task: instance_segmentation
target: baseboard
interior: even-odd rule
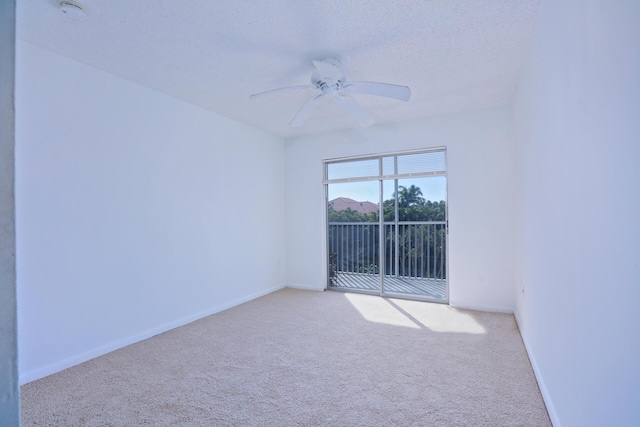
[[[515,311],[514,315],[519,331],[523,343],[531,364],[545,405],[553,426],[556,427],[561,427],[561,424],[558,418],[549,394],[535,358],[531,351],[526,337],[521,326],[522,324],[517,311]]]
[[[513,308],[509,307],[491,306],[478,305],[459,303],[451,301],[449,303],[450,306],[455,308],[471,310],[478,311],[500,313],[513,314],[514,312]]]
[[[263,296],[284,288],[284,285],[279,285],[274,287],[263,290],[211,308],[207,310],[186,317],[151,329],[135,335],[83,353],[37,369],[24,373],[20,374],[19,379],[20,386],[28,383],[53,374],[100,356],[154,336],[193,322]]]
[[[322,288],[316,287],[310,285],[298,284],[287,284],[285,287],[289,288],[305,290],[316,291],[323,291],[326,289]]]

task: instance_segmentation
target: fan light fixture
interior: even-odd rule
[[[334,59],[327,59],[320,61],[316,60],[312,61],[315,69],[311,77],[311,85],[300,85],[279,88],[251,95],[251,99],[284,91],[310,89],[317,93],[303,105],[291,122],[290,126],[297,127],[302,126],[318,102],[322,98],[331,98],[358,122],[362,127],[371,126],[374,122],[373,117],[358,104],[351,94],[359,94],[372,95],[404,101],[409,101],[411,94],[410,87],[386,83],[362,81],[348,81],[346,76],[338,61]]]

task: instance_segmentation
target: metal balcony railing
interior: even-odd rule
[[[384,274],[388,276],[436,279],[446,279],[446,221],[426,222],[414,222],[387,222],[383,223],[384,267]],[[379,258],[380,244],[379,223],[363,223],[329,222],[329,264],[330,274],[343,272],[348,273],[376,274],[380,273]]]

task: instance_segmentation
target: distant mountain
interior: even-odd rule
[[[329,201],[329,206],[331,207],[336,211],[341,211],[351,209],[360,213],[366,214],[379,211],[379,205],[368,201],[359,202],[349,198],[344,197],[340,197],[333,200]]]

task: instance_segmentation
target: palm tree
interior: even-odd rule
[[[399,206],[403,207],[407,207],[415,205],[420,205],[424,204],[425,200],[422,192],[420,188],[412,184],[409,188],[403,186],[399,186],[400,192],[398,202]]]

